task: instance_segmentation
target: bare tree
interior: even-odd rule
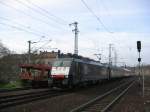
[[[3,45],[3,44],[0,40],[0,57],[2,57],[11,53],[9,49]]]

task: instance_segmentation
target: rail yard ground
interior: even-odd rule
[[[115,87],[121,83],[121,82],[125,82],[125,79],[122,80],[109,82],[110,83],[105,83],[95,86],[90,86],[88,89],[87,87],[85,88],[73,91],[73,92],[48,98],[42,100],[38,100],[24,104],[20,105],[18,105],[2,109],[1,108],[1,112],[68,112],[82,104],[98,96]],[[146,76],[145,79],[145,93],[143,98],[142,93],[142,86],[139,86],[139,84],[138,79],[134,84],[122,98],[112,107],[111,111],[114,112],[150,112],[150,76]]]

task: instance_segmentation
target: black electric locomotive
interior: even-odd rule
[[[103,64],[96,61],[84,58],[79,59],[75,58],[59,58],[55,60],[52,66],[51,72],[51,76],[48,81],[50,85],[58,87],[71,87],[79,85],[94,84],[99,82],[103,80],[114,78],[124,77],[126,76],[123,71],[124,71],[124,69],[115,67],[111,67],[111,69],[107,64]]]

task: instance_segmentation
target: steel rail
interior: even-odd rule
[[[20,91],[25,90],[29,90],[33,88],[30,87],[26,87],[24,88],[20,88],[8,89],[0,89],[1,94],[2,93],[9,92]]]
[[[77,112],[81,111],[86,108],[90,105],[91,105],[95,102],[99,100],[101,100],[107,96],[111,94],[115,91],[128,84],[132,82],[130,80],[129,82],[125,82],[127,83],[122,84],[119,86],[115,88],[110,90],[110,91],[107,92],[102,95],[98,96],[91,100],[75,108],[70,111],[71,112]]]
[[[32,101],[41,100],[47,98],[55,97],[56,96],[63,95],[68,93],[70,92],[64,91],[59,92],[61,91],[57,92],[59,91],[55,92],[57,91],[43,91],[45,92],[41,92],[37,94],[33,93],[34,94],[26,94],[23,96],[18,96],[14,97],[6,98],[6,102],[5,99],[0,99],[1,100],[0,103],[0,109],[6,108],[9,107],[18,105],[31,102]]]
[[[25,96],[33,94],[35,94],[35,95],[40,93],[41,92],[48,92],[52,90],[45,90],[41,91],[43,90],[37,91],[36,90],[34,91],[30,92],[32,91],[28,91],[24,93],[17,93],[13,94],[3,95],[0,96],[0,100],[2,99],[15,98],[13,97]]]
[[[105,112],[109,110],[120,98],[124,95],[135,82],[136,81],[133,82],[122,92],[110,103],[102,110],[101,111],[101,112]]]

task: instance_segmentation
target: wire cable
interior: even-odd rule
[[[39,31],[31,28],[30,26],[26,26],[17,22],[11,20],[7,18],[1,17],[0,18],[1,20],[8,21],[12,21],[12,23],[18,25],[18,26],[28,30],[32,30],[30,31],[35,32],[37,33],[38,31],[38,34],[44,35],[48,37],[49,35],[44,33],[44,32]]]
[[[47,25],[52,28],[58,29],[60,30],[60,27],[56,27],[56,26],[49,23],[45,21],[42,20],[44,19],[41,19],[37,18],[32,15],[30,15],[30,14],[16,8],[1,1],[0,0],[0,4],[12,9],[16,11],[29,17],[34,19]],[[54,27],[52,27],[52,26],[53,26]],[[63,28],[63,30],[64,30],[64,29]]]
[[[0,22],[1,25],[8,26],[15,29],[22,31],[27,32],[34,35],[38,36],[43,37],[43,35],[30,31],[27,30],[19,27],[17,26],[12,25]]]
[[[38,10],[33,8],[30,6],[19,0],[13,0],[15,1],[22,5],[35,12],[36,13],[37,13],[45,17],[47,17],[47,18],[52,20],[59,24],[58,21],[57,21],[54,19],[53,19],[46,15],[42,13]]]
[[[41,6],[39,6],[34,3],[30,1],[32,0],[26,0],[28,3],[35,7],[49,16],[53,17],[60,21],[64,24],[65,22],[68,26],[68,22],[61,18],[56,16],[45,9],[40,7]]]
[[[48,16],[49,15],[44,15],[46,14],[38,10],[40,8],[36,9],[23,2],[19,0],[13,0],[16,1],[18,3],[31,10],[38,14],[39,14],[49,19],[50,20],[51,20],[60,25],[64,25],[64,23],[61,23],[57,20]],[[64,28],[60,27],[57,27],[63,29],[61,30],[66,30],[65,26]],[[68,24],[67,23],[67,25],[68,25]],[[55,25],[55,27],[56,27],[56,26]]]
[[[100,0],[101,2],[101,4],[107,13],[108,16],[112,16],[111,15],[106,5],[103,0]],[[99,2],[98,2],[99,0],[97,0],[98,4],[99,6]]]
[[[81,0],[81,1],[84,5],[89,11],[97,20],[103,27],[107,32],[112,33],[114,33],[110,31],[105,25],[100,18],[100,17],[97,16],[93,11],[87,4],[84,0]]]
[[[38,50],[43,48],[45,45],[50,44],[48,43],[52,41],[50,40],[48,41],[38,48],[33,51],[33,53],[38,51]]]

